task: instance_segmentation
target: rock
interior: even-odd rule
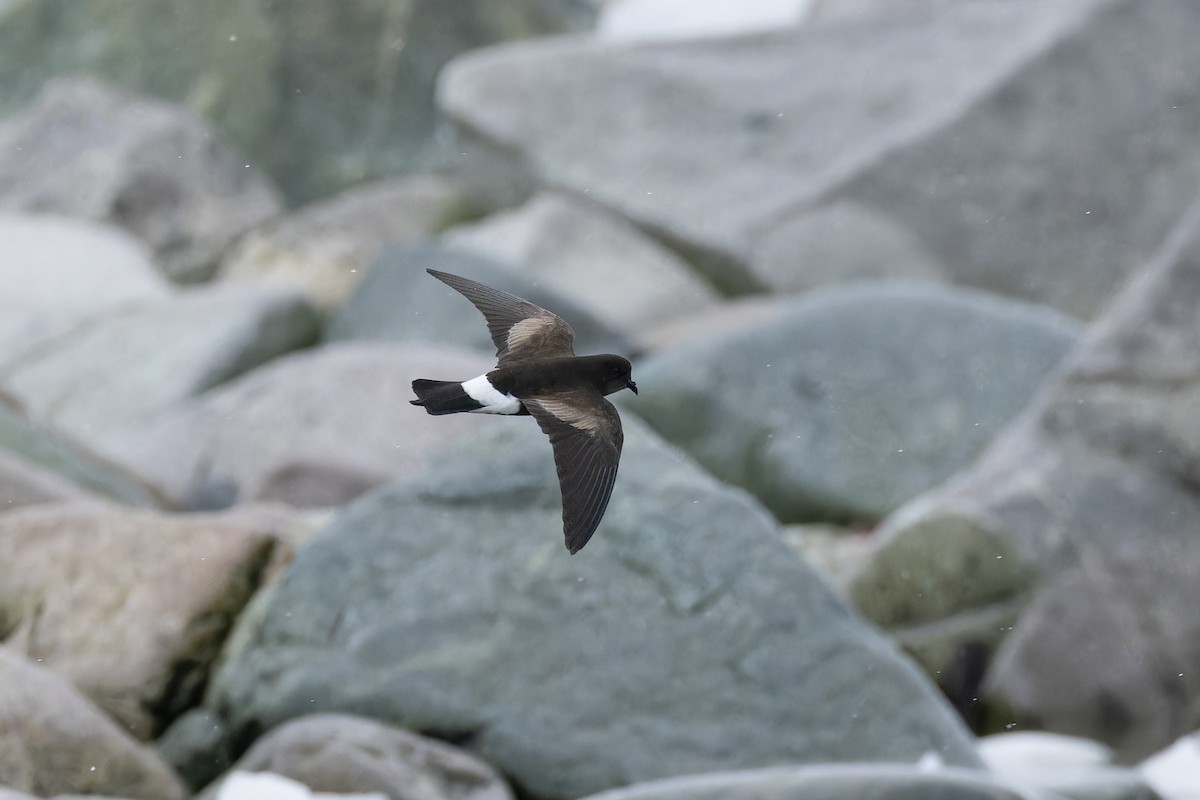
[[[441,66],[456,53],[500,41],[588,28],[595,14],[587,3],[576,0],[511,0],[499,6],[490,0],[466,0],[449,5],[439,0],[420,0],[398,5],[370,1],[273,3],[262,0],[215,0],[204,7],[167,4],[138,11],[119,1],[62,5],[55,0],[25,0],[0,6],[0,113],[22,104],[49,75],[92,74],[131,90],[153,94],[204,115],[277,179],[294,201],[310,200],[381,175],[423,171],[446,156],[435,137],[434,80]]]
[[[1076,326],[1050,309],[1011,302],[981,293],[929,284],[889,283],[830,289],[803,296],[759,326],[703,339],[653,355],[635,368],[642,395],[623,403],[722,479],[748,488],[783,522],[875,520],[970,463],[1007,419],[1020,410],[1048,370],[1053,367],[1073,342]]]
[[[575,332],[577,354],[608,352],[630,354],[635,348],[620,333],[610,330],[593,315],[565,298],[495,261],[472,254],[432,245],[400,245],[387,248],[368,269],[368,274],[351,300],[334,316],[325,335],[328,342],[351,339],[421,341],[443,346],[467,347],[494,355],[495,349],[482,316],[462,296],[425,273],[425,269],[432,268],[464,276],[517,295],[553,311],[569,322]]]
[[[174,517],[140,511],[90,506],[82,507],[37,507],[0,514],[0,633],[9,645],[70,681],[139,738],[147,738],[194,702],[232,622],[255,589],[274,542],[270,533],[209,518]]]
[[[792,800],[797,797],[806,800],[917,800],[1055,800],[1050,795],[1028,794],[995,779],[984,772],[960,769],[926,770],[905,765],[823,764],[812,766],[784,766],[755,770],[721,772],[656,781],[589,796],[583,800]]]
[[[942,3],[932,12],[704,42],[624,45],[582,38],[513,45],[460,56],[441,73],[439,104],[461,133],[461,173],[501,200],[547,186],[588,196],[672,243],[729,293],[771,286],[785,268],[800,284],[860,273],[864,248],[855,238],[865,226],[874,240],[864,250],[879,253],[893,240],[905,242],[897,269],[945,274],[953,280],[1043,302],[1077,316],[1092,316],[1137,265],[1158,246],[1194,193],[1200,174],[1193,133],[1200,125],[1199,15],[1191,0],[1075,0],[1053,3]],[[815,250],[839,261],[815,265],[784,258],[810,231],[821,236]],[[820,219],[849,207],[856,218],[844,230],[818,229]]]
[[[781,536],[786,544],[819,572],[832,586],[844,592],[849,582],[869,557],[874,547],[873,537],[862,531],[830,525],[786,525],[781,530]]]
[[[1035,597],[997,653],[986,676],[985,691],[1013,709],[1014,718],[1026,724],[1081,735],[1096,736],[1118,747],[1124,760],[1142,757],[1194,727],[1200,718],[1200,626],[1193,612],[1200,604],[1200,542],[1143,542],[1136,550],[1115,554],[1082,544],[1077,547],[1078,564],[1062,571]]]
[[[191,283],[210,277],[222,252],[240,233],[278,213],[282,206],[272,183],[202,120],[185,111],[154,100],[113,90],[92,80],[73,80],[51,83],[30,108],[0,126],[0,208],[53,212],[120,225],[150,245],[161,268],[174,280]],[[0,40],[5,20],[0,16]]]
[[[314,714],[284,724],[258,739],[236,764],[236,774],[270,773],[290,778],[317,792],[335,794],[339,796],[375,794],[382,798],[420,798],[424,800],[512,800],[512,793],[491,767],[457,748],[364,718],[333,714]],[[229,782],[208,788],[200,800],[224,798]]]
[[[1027,712],[1022,696],[1051,698],[1035,715],[1045,728],[1105,741],[1126,761],[1164,746],[1196,725],[1179,711],[1200,702],[1199,660],[1190,605],[1200,557],[1195,545],[1195,521],[1200,518],[1200,437],[1194,424],[1200,375],[1200,205],[1196,203],[1164,249],[1085,337],[1034,401],[972,468],[893,515],[880,530],[881,547],[851,589],[857,606],[878,623],[892,629],[937,624],[999,604],[1023,606],[1036,595],[1023,644],[1012,644],[1028,659],[1036,647],[1074,659],[1058,642],[1075,642],[1101,658],[1065,685],[1061,673],[1021,676],[1022,690],[1008,697]],[[1053,641],[1048,636],[1049,615],[1071,608],[1071,628],[1055,617]],[[1135,628],[1144,651],[1129,651],[1123,636]],[[1085,609],[1071,590],[1106,604]],[[1130,622],[1150,612],[1154,625]],[[1010,671],[1004,685],[1014,689],[1018,676]],[[1081,731],[1084,720],[1099,727]],[[1118,579],[1112,570],[1132,570]]]
[[[803,20],[810,0],[753,0],[749,2],[712,2],[700,5],[681,0],[624,0],[605,4],[597,23],[597,35],[607,41],[647,41],[729,36],[795,26]]]
[[[14,467],[17,484],[10,484],[10,491],[21,492],[19,486],[23,485],[36,496],[50,495],[64,499],[73,492],[70,485],[77,485],[86,494],[92,493],[131,505],[152,508],[161,508],[166,500],[130,474],[66,437],[30,421],[17,402],[0,391],[0,451],[9,459],[17,459],[20,463]],[[71,484],[64,487],[61,479],[65,479]]]
[[[77,486],[58,474],[25,461],[0,450],[0,512],[24,506],[65,501],[99,500],[99,497]]]
[[[1195,779],[1200,772],[1200,735],[1194,734],[1180,739],[1165,749],[1145,760],[1137,768],[1149,784],[1167,800],[1197,800],[1200,796],[1200,783]]]
[[[935,256],[926,251],[916,235],[869,206],[847,201],[837,201],[810,210],[776,226],[755,251],[753,265],[755,277],[771,290],[778,292],[802,292],[825,285],[894,277],[948,282],[954,271],[942,265]]]
[[[516,210],[494,215],[474,224],[450,230],[442,239],[447,245],[511,264],[520,274],[544,285],[593,313],[612,330],[631,331],[635,337],[650,325],[688,314],[706,313],[716,305],[716,293],[677,256],[622,219],[595,205],[560,193],[543,192]]]
[[[648,352],[668,349],[694,340],[720,336],[763,325],[789,309],[794,304],[795,296],[761,294],[732,299],[699,313],[691,314],[651,326],[640,338]]]
[[[150,748],[138,743],[76,691],[68,681],[0,645],[0,774],[9,788],[41,796],[69,793],[90,793],[126,797],[132,800],[182,800],[188,795],[178,780]]]
[[[0,364],[6,364],[30,354],[54,338],[63,335],[88,316],[122,304],[164,298],[169,294],[165,281],[157,274],[146,247],[115,227],[47,215],[0,213],[0,238],[5,244],[5,258],[0,263],[0,278],[6,289],[0,297]]]
[[[108,456],[157,486],[183,507],[216,508],[250,500],[274,500],[305,508],[340,506],[365,491],[394,478],[413,474],[426,460],[456,438],[486,425],[513,422],[464,414],[433,420],[422,410],[410,405],[412,380],[417,376],[464,380],[489,370],[495,361],[476,353],[428,346],[364,342],[347,342],[290,355],[145,422],[113,433],[101,445]]]
[[[535,425],[513,420],[454,448],[418,476],[360,499],[303,549],[268,601],[244,617],[204,703],[227,719],[235,736],[269,728],[289,718],[327,710],[362,714],[458,743],[510,776],[524,797],[566,798],[658,777],[791,761],[852,760],[914,761],[929,750],[953,764],[976,764],[972,741],[938,695],[885,640],[854,617],[819,578],[783,545],[768,514],[743,492],[720,485],[627,416],[622,471],[604,522],[582,555],[571,558],[562,546],[560,498],[548,445]]]
[[[287,215],[248,233],[222,261],[220,277],[225,280],[286,288],[301,292],[327,315],[343,304],[366,274],[366,268],[388,243],[426,239],[473,213],[469,199],[457,184],[431,174],[378,182],[355,188]]]
[[[177,773],[191,790],[198,791],[231,767],[234,761],[225,724],[218,716],[203,708],[195,708],[186,712],[171,724],[156,743],[160,755]]]
[[[1110,749],[1094,741],[1041,732],[1018,732],[983,737],[979,743],[979,752],[987,767],[993,772],[1021,785],[1074,800],[1157,800],[1158,796],[1146,781],[1133,770],[1112,766]]]
[[[0,384],[27,407],[33,418],[50,421],[85,440],[97,439],[103,432],[128,424],[233,377],[277,355],[313,342],[320,324],[314,311],[296,295],[273,290],[215,286],[184,292],[166,299],[121,306],[95,315],[52,344],[0,369]]]

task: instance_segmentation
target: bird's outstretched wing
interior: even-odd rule
[[[542,397],[522,398],[524,405],[549,437],[553,450],[562,497],[565,544],[572,555],[584,546],[597,528],[607,507],[616,477],[623,441],[621,422],[615,407],[594,390],[581,389]]]
[[[530,359],[573,355],[574,333],[570,326],[557,315],[528,301],[469,279],[428,268],[428,273],[465,296],[484,315],[493,341],[496,347],[499,367]]]

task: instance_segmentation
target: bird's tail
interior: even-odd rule
[[[442,415],[454,413],[476,411],[483,407],[481,403],[470,397],[459,382],[419,379],[412,381],[412,388],[419,399],[410,401],[414,405],[423,406],[430,415]]]

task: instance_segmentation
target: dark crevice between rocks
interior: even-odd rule
[[[159,737],[170,724],[188,711],[200,705],[219,655],[239,616],[262,586],[265,573],[277,546],[275,538],[267,538],[253,555],[245,573],[224,587],[213,607],[193,621],[188,632],[189,641],[181,650],[181,657],[171,665],[161,693],[144,708],[154,721],[153,737]]]

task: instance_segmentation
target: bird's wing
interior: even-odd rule
[[[565,544],[572,554],[583,547],[599,525],[608,504],[616,477],[623,441],[621,422],[615,407],[594,390],[582,389],[540,397],[521,398],[524,405],[549,437],[553,450],[562,497]]]
[[[493,341],[497,348],[498,366],[504,366],[530,359],[573,355],[574,333],[570,326],[558,316],[528,301],[469,279],[428,268],[427,272],[463,295],[484,315]]]

